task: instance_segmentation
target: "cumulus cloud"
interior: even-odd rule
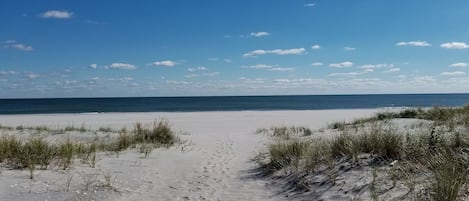
[[[18,41],[12,40],[8,40],[3,42],[5,44],[4,47],[6,48],[10,48],[22,51],[32,51],[34,50],[32,46],[27,45],[16,42]]]
[[[288,68],[280,67],[277,67],[268,69],[270,71],[274,71],[285,72],[289,72],[294,71],[294,68]]]
[[[256,50],[243,54],[244,57],[254,57],[258,55],[272,54],[283,55],[295,55],[302,54],[306,51],[305,50],[304,48],[294,48],[292,49],[283,49],[265,50]]]
[[[198,66],[200,67],[192,68],[188,68],[187,71],[191,72],[202,71],[206,71],[209,69],[203,66]]]
[[[442,72],[441,75],[446,76],[459,76],[464,75],[467,73],[460,71],[455,71],[451,72]]]
[[[32,46],[30,46],[22,44],[14,44],[10,46],[12,48],[23,51],[31,51],[33,50]]]
[[[199,74],[190,74],[183,76],[186,78],[190,78],[199,77]]]
[[[356,50],[356,48],[350,47],[344,47],[344,50],[347,51],[352,51]]]
[[[157,61],[151,64],[151,65],[155,66],[159,66],[172,67],[178,64],[179,63],[169,60],[166,60],[162,61]]]
[[[399,72],[400,70],[400,68],[392,68],[383,72],[386,73]]]
[[[372,69],[387,68],[393,68],[394,66],[394,64],[365,64],[367,65],[363,65],[359,68],[366,69]]]
[[[440,47],[448,49],[464,49],[469,48],[469,45],[463,42],[450,42],[448,43],[444,43],[440,45]]]
[[[250,36],[255,37],[262,37],[270,35],[270,33],[266,32],[252,32],[251,31]]]
[[[265,83],[265,79],[261,78],[251,79],[244,77],[240,77],[239,79],[245,84],[260,84]]]
[[[97,64],[91,64],[87,67],[91,69],[96,69],[97,68]]]
[[[131,70],[135,70],[137,67],[136,66],[132,64],[122,63],[113,63],[110,65],[104,67],[107,69],[114,69]]]
[[[243,54],[244,57],[253,57],[257,55],[263,55],[269,53],[269,51],[263,50],[256,50]]]
[[[18,72],[14,71],[10,71],[12,70],[8,71],[0,71],[0,75],[8,75],[15,74]]]
[[[320,62],[315,62],[310,65],[312,66],[317,66],[315,67],[319,66],[323,66],[324,64]]]
[[[204,76],[216,76],[220,74],[220,72],[210,72],[212,73],[206,73],[202,75]]]
[[[294,71],[294,68],[288,67],[280,67],[277,65],[272,65],[260,64],[256,64],[258,65],[245,66],[241,66],[241,68],[259,69],[264,69],[270,71],[286,72],[290,71]]]
[[[12,44],[16,43],[16,40],[7,40],[2,42],[5,44]]]
[[[29,79],[35,79],[39,77],[40,75],[33,73],[29,72],[31,73],[26,73],[24,76]]]
[[[313,3],[308,3],[303,5],[306,7],[313,7],[316,5]]]
[[[353,63],[349,61],[344,61],[346,62],[337,63],[329,64],[330,67],[339,68],[345,68],[352,67],[353,65]]]
[[[188,85],[192,83],[185,81],[181,81],[167,80],[166,82],[167,84],[176,85]]]
[[[396,43],[397,46],[415,46],[422,47],[431,46],[431,44],[425,41],[410,41],[404,42],[405,41]]]
[[[131,77],[121,77],[119,78],[109,78],[105,80],[112,81],[116,81],[125,82],[132,81],[135,79]]]
[[[270,53],[281,55],[299,54],[301,54],[305,52],[305,49],[303,48],[296,48],[294,49],[288,49],[282,50],[284,49],[279,49],[271,50]]]
[[[220,74],[220,72],[209,72],[211,73],[207,73],[195,74],[197,73],[190,74],[183,76],[186,78],[204,77],[211,77],[216,76]]]
[[[332,77],[335,76],[355,76],[363,74],[365,72],[349,72],[345,73],[332,73],[327,75],[330,76]]]
[[[50,10],[45,12],[41,14],[40,13],[40,17],[45,18],[65,19],[68,19],[72,17],[73,15],[73,13],[72,12],[56,10]]]
[[[461,67],[459,68],[467,67],[469,64],[467,63],[461,62],[459,63],[455,63],[450,65],[450,67]]]
[[[311,48],[311,49],[316,50],[322,48],[318,45],[313,45]]]
[[[260,64],[256,64],[258,65],[245,66],[241,66],[241,68],[245,68],[258,69],[268,69],[273,67],[272,65]]]

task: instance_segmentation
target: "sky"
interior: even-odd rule
[[[438,1],[416,0],[356,0],[352,1],[334,0],[239,0],[235,1],[223,0],[141,0],[137,1],[123,0],[104,1],[86,0],[75,1],[67,0],[0,0],[0,98],[113,97],[263,95],[367,94],[406,93],[469,93],[469,0]]]

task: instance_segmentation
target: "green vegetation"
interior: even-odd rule
[[[152,126],[144,127],[141,123],[136,123],[134,129],[130,132],[125,129],[120,130],[115,141],[98,143],[94,142],[78,142],[74,141],[69,138],[63,142],[53,143],[47,141],[42,138],[38,138],[32,137],[26,140],[21,140],[12,135],[4,135],[0,137],[0,165],[7,168],[14,169],[22,169],[27,168],[30,173],[30,178],[33,179],[35,170],[39,168],[43,170],[47,169],[51,166],[55,166],[64,170],[69,169],[73,164],[76,159],[80,159],[84,162],[88,163],[91,167],[95,167],[98,151],[110,151],[118,153],[131,147],[139,147],[139,151],[144,154],[145,158],[148,158],[153,149],[157,147],[168,147],[180,142],[179,138],[172,129],[167,120],[162,120],[153,122]],[[54,130],[44,127],[29,127],[17,126],[16,131],[33,130],[37,130],[53,132]],[[67,127],[63,131],[76,131],[85,132],[89,131],[83,126],[79,128]],[[4,129],[9,127],[1,127]]]
[[[351,170],[362,170],[367,169],[373,176],[372,182],[367,184],[371,200],[381,200],[382,189],[378,189],[377,182],[377,172],[382,171],[392,179],[393,186],[400,184],[408,187],[409,191],[402,199],[445,200],[459,200],[468,187],[469,165],[469,106],[460,108],[444,108],[436,107],[429,109],[407,109],[397,112],[389,112],[379,113],[369,118],[358,119],[352,122],[338,122],[328,125],[332,132],[337,134],[330,138],[324,138],[313,136],[305,136],[302,129],[298,130],[294,127],[283,127],[257,130],[261,133],[266,133],[272,137],[272,143],[268,145],[266,151],[260,154],[256,161],[266,175],[278,175],[278,172],[283,172],[286,178],[294,176],[300,178],[288,184],[294,184],[297,190],[317,184],[306,179],[321,174],[328,175],[327,185],[335,185],[337,177]],[[405,118],[428,120],[429,124],[418,124],[411,128],[401,129],[392,120]]]

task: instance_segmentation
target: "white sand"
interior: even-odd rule
[[[28,126],[48,125],[62,127],[72,125],[79,127],[83,124],[89,128],[110,127],[114,128],[131,127],[136,121],[148,123],[160,118],[166,118],[175,129],[187,133],[183,138],[191,141],[190,149],[182,152],[179,148],[155,150],[148,159],[142,159],[137,151],[131,150],[121,153],[119,157],[102,154],[95,169],[76,163],[71,170],[64,172],[58,170],[38,171],[36,179],[32,181],[28,179],[29,172],[14,170],[0,170],[0,200],[139,200],[276,200],[290,200],[276,193],[277,189],[264,180],[250,178],[249,170],[255,169],[255,164],[250,161],[263,147],[267,137],[255,133],[256,129],[287,125],[304,126],[314,129],[319,129],[334,121],[345,121],[374,114],[379,110],[367,109],[354,110],[280,111],[205,112],[175,113],[116,113],[94,114],[53,114],[31,115],[0,115],[0,124],[11,126],[23,125]],[[112,175],[115,191],[104,191],[97,188],[88,192],[83,189],[83,184],[102,181],[106,173]],[[72,178],[71,187],[66,187],[66,180]]]

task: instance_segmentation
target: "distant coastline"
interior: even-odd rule
[[[23,99],[0,99],[0,114],[40,114],[63,113],[90,113],[113,112],[189,112],[212,111],[243,111],[247,110],[258,111],[283,110],[313,110],[336,109],[362,109],[396,107],[421,107],[444,106],[451,107],[458,106],[462,106],[469,103],[469,93],[453,93],[449,94],[355,94],[333,95],[283,95],[261,96],[208,96],[186,97],[116,97],[112,98],[108,97],[100,98],[45,98]]]

